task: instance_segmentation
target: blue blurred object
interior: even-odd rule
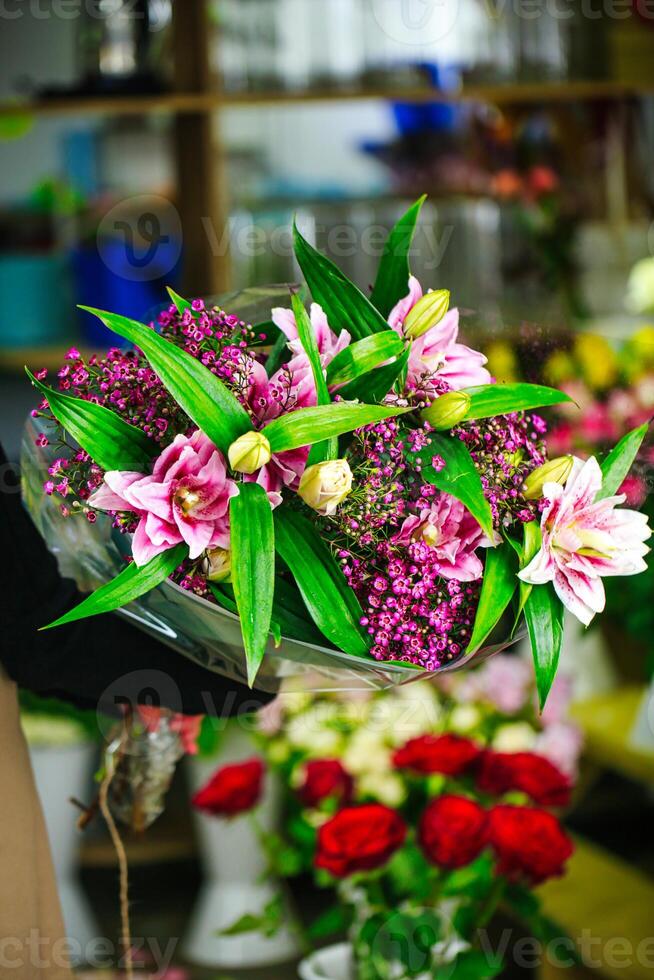
[[[71,256],[75,287],[76,302],[141,320],[153,307],[159,306],[167,300],[166,286],[179,287],[182,268],[181,252],[178,240],[158,243],[156,258],[159,274],[149,268],[147,276],[139,276],[124,240],[116,239],[102,242],[102,254],[98,251],[97,242],[75,248]],[[102,325],[96,317],[84,311],[79,311],[81,331],[86,342],[91,346],[120,346],[121,339]]]
[[[76,328],[68,255],[63,251],[0,253],[0,295],[2,299],[0,306],[0,347],[7,348],[50,346],[75,336]]]
[[[74,130],[64,133],[61,139],[61,151],[63,166],[63,172],[70,187],[76,192],[86,198],[92,198],[100,192],[99,142],[98,131],[88,128],[81,130]]]
[[[400,134],[404,136],[427,130],[452,131],[459,127],[465,115],[465,107],[446,102],[435,102],[424,103],[395,102],[392,107],[394,118]],[[433,63],[421,63],[418,67],[422,70],[435,90],[435,95],[440,91],[455,91],[460,88],[461,74],[460,67],[454,64],[440,65]]]

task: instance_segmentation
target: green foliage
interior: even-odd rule
[[[540,408],[566,402],[573,402],[572,398],[563,392],[546,386],[524,383],[503,383],[479,386],[463,389],[471,398],[471,404],[466,416],[466,420],[473,420],[508,414],[512,412]]]
[[[275,577],[275,546],[272,510],[265,489],[256,483],[240,483],[238,495],[230,499],[230,526],[232,561],[232,579],[235,598],[239,613],[247,666],[248,684],[252,686],[264,656],[271,624]]]
[[[481,590],[472,635],[467,650],[473,652],[481,647],[500,620],[503,613],[510,603],[518,584],[514,566],[515,560],[509,544],[503,544],[495,548],[486,550],[485,564]]]
[[[410,272],[409,255],[417,221],[427,195],[422,195],[399,220],[389,234],[379,266],[375,283],[371,297],[371,302],[386,319],[398,301],[407,295]]]
[[[564,607],[550,583],[543,585],[534,585],[525,603],[524,609],[533,655],[538,693],[541,710],[544,706],[556,674],[563,638]]]
[[[132,562],[115,578],[98,589],[70,611],[42,629],[48,629],[118,609],[128,604],[165,581],[188,555],[188,547],[184,544],[180,544],[154,557],[144,566],[138,567]]]
[[[337,333],[344,329],[349,331],[354,340],[359,340],[371,334],[388,330],[388,324],[382,315],[356,286],[339,270],[335,264],[315,250],[303,237],[294,223],[294,246],[296,258],[311,292],[314,301],[320,305],[328,318],[331,328]]]
[[[147,470],[150,460],[158,451],[156,445],[139,429],[128,423],[110,409],[94,403],[59,392],[42,383],[26,368],[27,373],[33,383],[47,399],[52,413],[83,450],[89,453],[103,470],[132,470],[142,472]]]
[[[494,532],[490,506],[484,495],[480,477],[470,454],[463,442],[455,437],[432,434],[429,445],[413,456],[422,463],[422,476],[440,490],[452,495],[462,502],[476,519],[487,536],[493,540]],[[445,461],[445,467],[439,471],[435,470],[431,462],[436,454]]]
[[[617,493],[620,486],[628,474],[649,429],[649,423],[646,423],[627,433],[604,459],[601,464],[603,479],[602,486],[596,497],[597,501]]]

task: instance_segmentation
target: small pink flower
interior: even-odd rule
[[[542,494],[547,502],[541,516],[542,547],[531,562],[518,576],[531,584],[553,583],[556,592],[563,603],[584,625],[588,625],[596,613],[601,612],[605,604],[605,592],[601,577],[634,575],[647,569],[644,557],[650,549],[644,543],[651,535],[646,515],[630,510],[618,510],[616,505],[625,502],[624,494],[595,501],[602,484],[602,473],[595,456],[585,461],[575,459],[572,470],[564,487],[556,483],[546,483]]]
[[[487,360],[483,354],[457,342],[459,326],[459,316],[457,308],[448,312],[439,323],[412,342],[408,368],[407,380],[411,386],[423,390],[428,394],[439,394],[434,386],[437,381],[444,382],[451,388],[457,389],[491,383],[491,375],[483,366]],[[422,297],[423,291],[417,279],[411,275],[409,282],[409,294],[398,302],[389,315],[388,322],[395,331],[402,336],[404,323],[410,311]]]
[[[287,366],[293,377],[293,383],[297,392],[298,408],[316,404],[316,391],[312,368],[299,338],[294,314],[291,310],[283,308],[273,308],[272,313],[272,320],[288,339],[288,346],[293,355]],[[344,329],[337,337],[330,328],[325,314],[320,305],[313,303],[310,309],[310,316],[323,370],[329,365],[336,355],[349,345],[351,340],[350,334]]]
[[[155,461],[152,475],[126,471],[110,471],[105,474],[104,483],[89,499],[90,506],[109,511],[132,511],[140,517],[134,536],[132,549],[135,562],[140,567],[158,554],[182,542],[188,543],[190,559],[198,558],[207,548],[229,547],[229,524],[228,517],[229,499],[238,493],[237,484],[227,477],[227,469],[223,455],[199,429],[190,438],[179,434]]]
[[[443,492],[429,507],[423,508],[420,512],[405,519],[397,535],[392,539],[395,544],[409,546],[422,544],[434,550],[440,563],[439,573],[442,577],[459,581],[473,581],[482,577],[483,565],[476,553],[477,547],[487,547],[492,545],[475,519],[459,500]]]

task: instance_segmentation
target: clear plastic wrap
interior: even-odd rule
[[[30,418],[26,424],[21,455],[22,487],[24,502],[50,549],[57,557],[62,574],[75,579],[82,591],[91,591],[115,577],[124,567],[125,559],[130,553],[130,538],[111,528],[111,520],[102,516],[92,525],[82,515],[63,517],[58,501],[44,493],[43,484],[48,478],[47,470],[55,454],[50,446],[40,447],[34,443],[39,433],[51,431],[46,420]],[[205,668],[242,683],[248,681],[239,620],[235,615],[185,590],[169,580],[117,613]],[[294,680],[318,690],[371,688],[382,689],[425,678],[428,673],[410,665],[403,666],[352,656],[337,650],[283,637],[278,648],[271,639],[257,678],[257,688],[275,692],[283,679],[288,687]],[[457,670],[507,647],[512,641],[507,640],[485,648],[440,669],[444,671]]]

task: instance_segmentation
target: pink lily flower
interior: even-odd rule
[[[439,573],[443,578],[464,582],[480,579],[483,574],[483,565],[476,553],[476,548],[493,546],[495,542],[489,540],[474,517],[459,500],[443,492],[430,506],[421,509],[420,513],[406,518],[399,531],[393,538],[393,543],[406,546],[428,547],[433,550],[440,564]]]
[[[283,308],[273,308],[272,313],[272,320],[288,339],[288,346],[293,355],[286,368],[292,373],[294,385],[297,391],[298,403],[296,407],[316,406],[316,392],[312,369],[310,363],[299,338],[294,314],[291,310]],[[310,309],[310,319],[314,332],[323,370],[327,367],[334,357],[350,344],[351,336],[348,331],[342,330],[338,336],[329,327],[327,317],[320,305],[313,303]]]
[[[459,389],[491,383],[491,376],[485,366],[487,359],[483,354],[457,342],[459,327],[459,314],[457,309],[452,309],[436,325],[412,342],[409,358],[407,378],[409,386],[423,391],[434,398],[440,393],[438,382],[445,382],[450,389]],[[409,313],[423,296],[423,290],[417,279],[411,275],[408,282],[409,294],[399,301],[390,313],[388,320],[389,325],[402,337],[404,324]]]
[[[199,429],[190,438],[179,434],[155,461],[152,475],[127,471],[110,471],[105,474],[104,483],[89,499],[90,506],[103,510],[134,512],[140,518],[131,545],[136,566],[141,566],[163,551],[183,542],[189,546],[189,558],[196,559],[208,548],[229,548],[229,499],[238,493],[237,484],[227,476],[227,468],[223,455]]]
[[[634,575],[647,569],[644,557],[650,550],[644,543],[651,535],[646,516],[636,511],[615,508],[626,500],[623,494],[595,501],[602,484],[602,473],[595,456],[584,461],[575,458],[572,470],[564,487],[557,483],[545,483],[542,494],[547,502],[541,517],[542,546],[540,550],[519,576],[523,581],[533,584],[553,583],[555,591],[567,609],[587,627],[596,613],[604,610],[605,594],[602,577]]]

